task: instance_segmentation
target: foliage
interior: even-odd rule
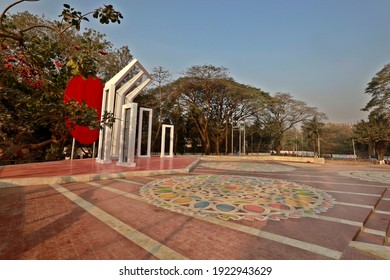
[[[372,79],[368,84],[365,90],[367,94],[371,95],[371,98],[367,104],[363,109],[365,111],[374,111],[385,112],[385,111],[389,112],[390,106],[390,64],[386,64]]]
[[[259,89],[236,82],[229,76],[227,68],[210,65],[195,65],[184,71],[182,76],[175,80],[162,86],[157,81],[157,86],[145,95],[138,97],[138,101],[160,112],[154,119],[154,126],[158,126],[160,121],[166,123],[174,124],[179,139],[175,139],[175,151],[187,151],[219,154],[223,153],[227,154],[231,152],[232,127],[236,126],[238,121],[245,124],[248,137],[245,145],[247,145],[246,151],[268,151],[271,139],[275,148],[279,144],[279,152],[284,144],[283,137],[286,132],[293,129],[299,123],[314,117],[326,119],[325,115],[319,112],[314,108],[308,106],[302,101],[295,100],[290,94],[278,93],[273,97]],[[237,133],[233,133],[233,143],[239,143]],[[301,144],[301,140],[295,140],[294,145]],[[164,102],[159,102],[161,97]],[[159,131],[155,132],[156,138]],[[177,146],[179,142],[183,144]]]
[[[168,96],[165,95],[168,95],[164,92],[163,87],[165,85],[169,82],[171,81],[172,75],[168,70],[161,66],[153,68],[151,75],[153,80],[153,82],[156,86],[156,93],[158,96],[156,100],[160,101],[159,102],[158,108],[159,109],[154,111],[157,112],[158,116],[157,115],[158,122],[157,127],[158,125],[157,131],[153,140],[152,147],[155,149],[159,138],[161,137],[161,133],[160,133],[165,114],[163,98],[164,96],[164,101],[169,100]],[[177,141],[176,137],[177,137],[178,133],[177,132],[179,131],[176,131],[175,135],[175,141]]]
[[[369,114],[368,121],[361,120],[358,124],[355,125],[354,132],[356,138],[358,142],[367,144],[375,151],[372,153],[379,157],[380,160],[383,160],[386,149],[390,140],[390,116],[381,112],[374,111]]]
[[[228,77],[226,68],[208,65],[191,67],[184,72],[185,76],[179,79],[172,85],[175,98],[183,109],[183,112],[186,117],[195,128],[201,140],[205,153],[209,154],[211,150],[211,145],[215,145],[214,152],[219,154],[221,145],[224,141],[225,145],[225,153],[228,153],[228,137],[231,126],[231,122],[239,118],[252,115],[255,110],[256,101],[261,98],[264,98],[265,93],[258,89],[246,85],[240,84]]]
[[[267,130],[269,134],[274,139],[274,149],[278,155],[282,149],[283,140],[285,132],[291,129],[298,124],[316,116],[320,116],[325,119],[324,114],[318,112],[316,108],[310,107],[303,101],[296,100],[288,93],[277,93],[265,103],[263,108],[257,112],[256,116],[258,120]]]
[[[89,36],[84,36],[85,40],[81,40],[81,45],[71,45],[72,41],[69,37],[69,31],[73,28],[80,31],[82,21],[89,21],[88,15],[93,14],[93,18],[98,18],[101,23],[107,24],[111,22],[115,22],[119,23],[123,17],[120,12],[116,11],[112,5],[106,5],[102,8],[98,8],[94,11],[83,14],[79,11],[77,11],[69,5],[65,4],[62,12],[59,16],[62,20],[59,22],[51,22],[47,20],[35,18],[34,22],[11,20],[9,19],[7,13],[12,7],[25,1],[17,1],[7,7],[0,16],[0,41],[1,45],[6,45],[10,42],[17,42],[21,48],[31,49],[31,44],[38,43],[44,43],[49,31],[55,36],[60,38],[64,42],[68,42],[68,46],[71,51],[77,50],[78,52],[67,61],[67,66],[71,68],[72,75],[76,75],[80,74],[85,77],[97,75],[97,71],[96,62],[94,56],[91,56],[91,51],[96,51],[90,48],[92,44]],[[102,47],[102,44],[97,48]],[[100,54],[103,54],[102,49]],[[45,30],[42,32],[39,30]]]
[[[304,135],[307,140],[308,143],[313,147],[313,151],[317,151],[316,152],[319,157],[321,155],[320,144],[320,136],[322,136],[325,125],[323,122],[321,122],[317,116],[314,116],[314,117],[310,119],[303,122],[302,129]]]
[[[322,154],[352,154],[353,152],[352,140],[354,135],[353,134],[353,127],[348,124],[326,123],[322,129],[322,133],[320,134],[321,144],[321,150]]]
[[[179,147],[175,146],[182,152],[190,150],[194,152],[203,152],[207,154],[213,152],[219,155],[224,149],[224,153],[228,153],[230,148],[229,144],[231,132],[232,123],[241,117],[248,117],[253,114],[261,100],[269,96],[259,89],[238,83],[229,77],[227,68],[210,65],[196,65],[189,68],[183,72],[183,76],[173,81],[162,86],[157,80],[157,87],[150,91],[149,95],[155,98],[150,96],[148,106],[155,108],[157,112],[159,107],[162,111],[161,115],[161,121],[175,125],[176,135],[180,135],[178,139],[175,139],[175,144],[182,143]],[[162,95],[163,101],[161,104],[158,101]],[[162,71],[156,71],[156,75]],[[158,119],[154,124],[158,124]],[[201,150],[197,149],[201,146]]]
[[[386,64],[372,79],[368,84],[365,91],[366,93],[371,95],[371,98],[367,104],[362,110],[369,111],[368,121],[362,120],[360,123],[356,124],[354,130],[357,141],[369,145],[369,150],[373,149],[375,154],[382,160],[390,139],[390,64]]]
[[[69,133],[65,125],[65,118],[71,118],[76,124],[97,128],[103,125],[112,125],[113,119],[112,114],[103,113],[103,123],[96,118],[96,110],[89,107],[85,104],[71,103],[64,105],[63,96],[66,85],[72,76],[76,74],[81,74],[85,77],[89,75],[99,75],[104,81],[118,71],[120,67],[132,58],[127,46],[114,51],[111,44],[106,40],[104,35],[92,29],[86,30],[82,33],[78,32],[81,22],[87,20],[89,13],[83,15],[66,5],[64,10],[69,9],[63,14],[60,22],[50,20],[26,13],[9,14],[8,10],[15,5],[26,1],[18,1],[5,9],[0,18],[0,40],[1,44],[0,61],[0,161],[8,161],[24,159],[26,161],[61,159],[63,148],[69,139]],[[106,13],[111,17],[120,16],[114,12],[112,7],[98,9],[98,14]],[[101,71],[98,66],[110,66]]]

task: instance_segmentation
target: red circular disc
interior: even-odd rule
[[[89,77],[85,79],[80,75],[79,75],[72,78],[69,82],[66,88],[64,96],[64,103],[66,104],[72,100],[74,100],[81,104],[83,100],[88,106],[97,109],[97,118],[100,119],[101,115],[102,100],[103,92],[103,86],[100,80],[96,77]],[[76,125],[73,130],[71,125],[67,120],[66,122],[71,134],[77,141],[83,144],[91,144],[97,140],[99,136],[99,130],[95,129],[91,130],[90,128],[84,126],[80,126]]]

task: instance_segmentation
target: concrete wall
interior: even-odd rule
[[[275,161],[296,162],[309,163],[324,164],[325,162],[324,158],[306,157],[294,157],[290,156],[260,155],[251,155],[249,156],[203,156],[202,159],[217,160],[232,160],[230,161],[237,160],[249,160],[270,161]]]

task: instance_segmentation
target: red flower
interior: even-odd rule
[[[62,63],[59,61],[55,61],[54,63],[57,68],[62,68]]]

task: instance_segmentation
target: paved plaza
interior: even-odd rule
[[[271,260],[390,259],[390,247],[388,241],[390,214],[390,175],[389,166],[349,164],[319,164],[291,162],[272,162],[231,157],[191,157],[153,158],[147,159],[137,159],[137,167],[131,168],[113,165],[98,165],[92,160],[84,160],[0,167],[0,259],[62,259],[113,260],[138,259],[143,260],[164,259],[223,260],[228,259],[247,260],[266,259]]]

